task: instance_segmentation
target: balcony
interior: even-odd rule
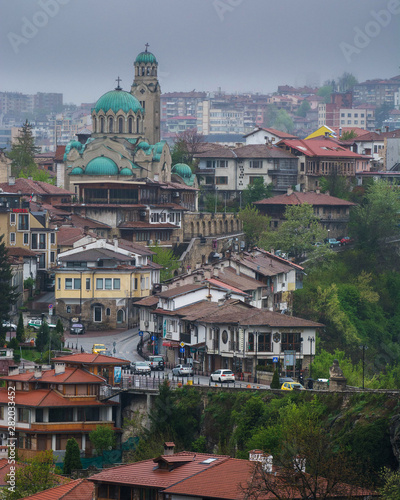
[[[30,430],[38,432],[42,432],[46,431],[50,432],[65,431],[69,432],[78,431],[84,431],[89,432],[92,430],[96,429],[96,426],[101,425],[107,426],[113,428],[114,426],[113,422],[107,421],[92,421],[88,422],[80,421],[79,422],[75,421],[76,422],[47,422],[43,423],[33,422],[30,426]]]

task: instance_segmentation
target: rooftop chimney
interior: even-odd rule
[[[269,454],[265,454],[262,450],[253,450],[249,452],[249,460],[252,461],[261,463],[262,465],[263,470],[268,473],[272,473],[273,460],[273,456]]]
[[[8,367],[8,376],[20,375],[19,374],[19,366],[15,365],[12,365]]]
[[[9,185],[12,186],[10,185],[15,185],[15,176],[10,176],[8,182]]]
[[[292,193],[293,195],[293,190],[290,188],[288,188],[287,190],[287,194],[289,197]]]
[[[389,126],[385,126],[385,129],[386,133],[389,132]]]
[[[42,377],[42,366],[40,365],[36,365],[34,369],[34,378],[36,378],[37,379]]]
[[[173,455],[174,453],[174,449],[175,445],[174,442],[165,442],[164,445],[164,455]]]
[[[113,236],[114,248],[116,250],[118,250],[118,240],[116,235]]]
[[[63,362],[55,362],[55,375],[63,374],[65,371],[65,363]]]

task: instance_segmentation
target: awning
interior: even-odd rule
[[[166,347],[180,348],[180,345],[178,341],[163,341],[162,345]]]

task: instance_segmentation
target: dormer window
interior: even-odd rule
[[[103,260],[99,260],[97,264],[97,267],[103,267],[104,265],[104,264]]]

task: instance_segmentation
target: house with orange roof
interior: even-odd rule
[[[22,500],[94,500],[94,484],[86,479],[77,479],[67,483],[45,490],[21,499]]]
[[[54,359],[54,369],[43,370],[41,366],[35,366],[34,370],[21,370],[16,366],[10,367],[8,375],[1,378],[6,385],[0,388],[0,429],[2,444],[6,444],[9,437],[8,419],[13,411],[15,415],[15,433],[16,447],[20,458],[31,458],[41,451],[52,449],[55,456],[62,460],[68,439],[75,438],[83,456],[91,457],[93,449],[89,439],[89,433],[99,425],[108,426],[118,433],[121,425],[112,409],[117,403],[102,399],[101,387],[114,383],[115,366],[121,368],[128,361],[106,356],[88,354],[78,359],[72,356]],[[10,393],[15,406],[9,406]]]

